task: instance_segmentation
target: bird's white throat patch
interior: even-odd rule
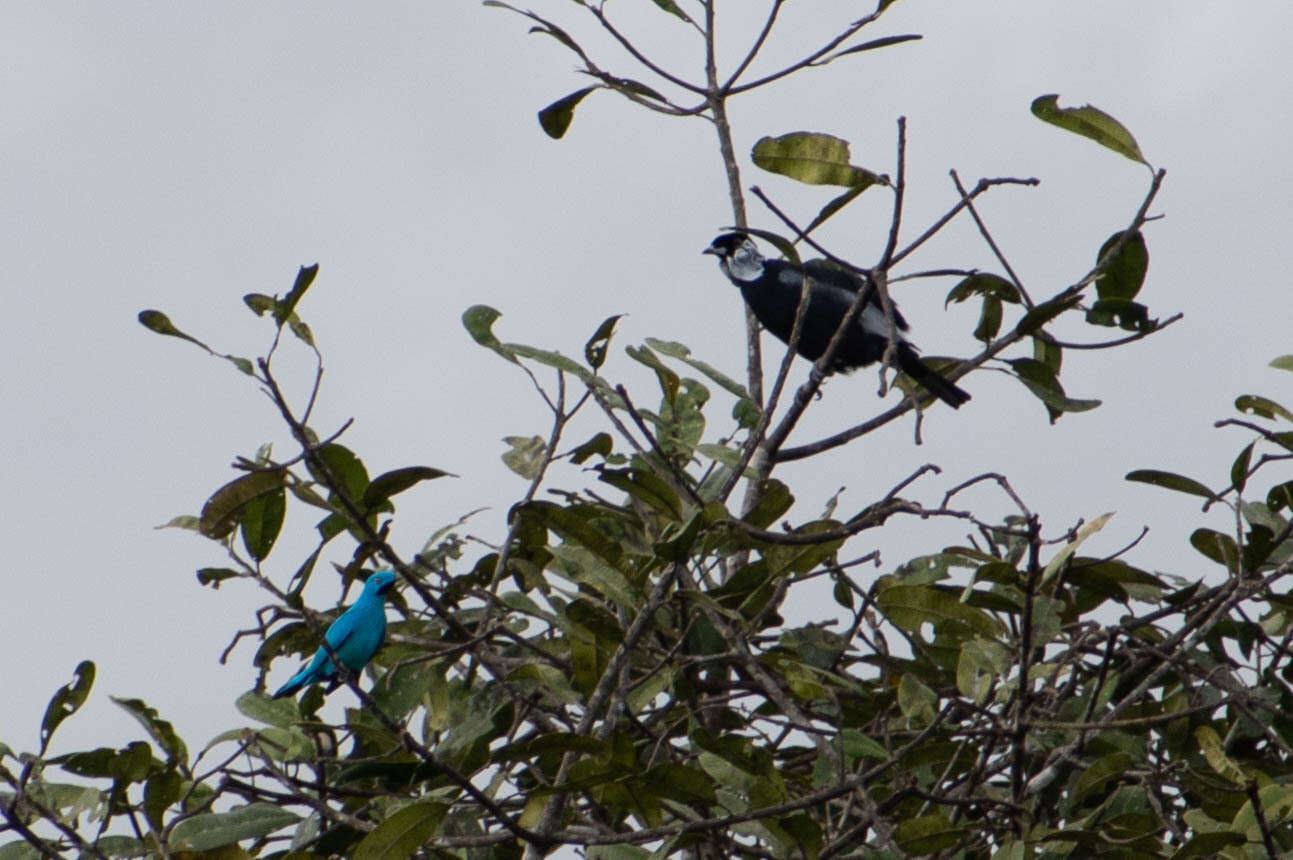
[[[733,252],[729,255],[721,258],[725,272],[731,279],[742,282],[754,281],[762,275],[764,270],[764,262],[762,257],[754,243],[747,239]]]

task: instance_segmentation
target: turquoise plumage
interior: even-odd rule
[[[395,584],[396,576],[391,570],[376,572],[369,577],[359,598],[328,627],[324,639],[343,667],[357,674],[371,660],[383,642],[386,627],[385,596]],[[335,679],[337,671],[326,650],[320,646],[308,665],[289,680],[272,695],[274,699],[294,694],[301,689],[318,681]]]

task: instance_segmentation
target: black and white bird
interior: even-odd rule
[[[797,349],[799,355],[813,362],[821,357],[861,288],[871,292],[856,320],[855,327],[846,332],[828,370],[847,373],[882,360],[888,341],[889,326],[878,293],[863,279],[823,261],[811,261],[802,267],[781,259],[764,259],[749,235],[734,232],[719,235],[703,253],[717,255],[721,270],[741,291],[747,304],[764,328],[785,343],[789,343],[806,272],[810,282],[808,304]],[[908,324],[895,307],[892,314],[897,336],[893,359],[900,370],[947,404],[958,409],[971,396],[923,362],[905,336]]]

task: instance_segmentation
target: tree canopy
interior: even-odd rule
[[[286,290],[241,297],[267,335],[262,356],[229,355],[151,308],[138,322],[226,361],[272,401],[296,448],[242,454],[199,511],[168,523],[210,540],[221,556],[195,576],[213,591],[244,583],[263,589],[267,604],[229,643],[254,642],[255,685],[236,702],[246,720],[195,749],[144,699],[114,697],[143,733],[129,744],[52,755],[51,740],[94,693],[95,663],[83,661],[49,701],[35,751],[0,750],[0,857],[536,857],[565,848],[594,857],[1278,857],[1293,848],[1293,792],[1289,786],[1293,667],[1287,579],[1293,572],[1293,484],[1280,469],[1293,455],[1293,412],[1265,395],[1243,394],[1223,424],[1249,435],[1229,469],[1197,477],[1147,467],[1125,476],[1232,512],[1233,530],[1195,529],[1196,569],[1148,570],[1099,538],[1108,517],[1056,523],[1014,489],[1007,469],[935,482],[942,468],[925,463],[851,508],[834,498],[818,516],[802,516],[778,467],[795,459],[845,457],[884,424],[956,419],[882,361],[881,387],[898,386],[902,400],[818,440],[789,442],[803,415],[818,402],[833,347],[804,374],[788,348],[766,379],[758,327],[747,316],[748,363],[742,374],[718,368],[701,348],[655,339],[618,348],[618,316],[590,321],[581,344],[508,342],[506,311],[476,303],[460,313],[482,361],[505,361],[527,377],[552,419],[530,436],[505,437],[504,462],[529,485],[510,506],[505,532],[486,542],[466,535],[464,518],[427,527],[423,546],[396,546],[389,534],[405,493],[434,493],[449,464],[414,464],[373,475],[345,431],[316,421],[325,346],[305,320],[320,267],[305,265]],[[705,46],[703,67],[687,78],[648,55],[600,3],[546,4],[542,13],[488,0],[572,54],[588,83],[538,111],[541,130],[558,139],[605,91],[669,118],[713,126],[735,226],[769,243],[788,259],[846,268],[875,287],[890,314],[890,287],[910,279],[953,279],[945,303],[975,303],[975,355],[925,357],[951,379],[1003,371],[1055,421],[1101,405],[1066,394],[1061,371],[1091,350],[1130,350],[1180,317],[1155,317],[1143,301],[1155,199],[1165,179],[1122,124],[1096,107],[1062,107],[1054,94],[1031,102],[1036,117],[1146,166],[1146,186],[1136,211],[1112,213],[1108,237],[1068,282],[1039,292],[1020,281],[976,203],[1005,187],[1035,185],[1033,177],[953,178],[959,199],[929,224],[905,219],[907,127],[896,117],[893,164],[854,165],[848,141],[818,131],[768,135],[738,156],[727,117],[729,101],[821,67],[882,60],[920,37],[884,30],[887,1],[784,67],[756,63],[776,37],[783,0],[771,0],[743,57],[724,69],[715,50],[716,5],[654,0]],[[346,587],[380,568],[398,574],[386,644],[363,677],[344,676],[340,719],[325,714],[325,689],[274,701],[264,687],[268,669],[313,654],[338,609],[318,612],[303,600],[308,584],[330,576]],[[891,228],[876,260],[818,242],[815,230],[879,193],[892,198]],[[767,227],[751,226],[743,178],[749,167],[830,189],[810,217],[798,218],[756,186]],[[966,537],[890,566],[871,539],[896,521],[956,523]],[[991,272],[931,257],[929,241],[955,219],[970,219],[999,266]],[[295,558],[280,547],[289,507],[313,514],[309,552]],[[278,370],[289,349],[314,360],[314,378],[296,391]],[[826,584],[832,600],[799,625],[782,613]],[[985,489],[1011,509],[1003,518],[979,514]],[[604,48],[626,51],[634,69],[609,68]],[[654,384],[632,388],[621,380],[640,365]],[[592,44],[562,18],[595,24]],[[1293,355],[1271,363],[1293,372]]]

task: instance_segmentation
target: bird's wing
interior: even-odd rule
[[[831,306],[839,306],[845,310],[851,305],[860,289],[865,290],[868,294],[866,301],[868,307],[881,308],[879,295],[869,283],[859,276],[824,259],[813,259],[804,262],[803,271],[807,272],[816,286],[814,293],[815,298],[820,295]],[[798,288],[801,282],[801,273],[792,266],[788,266],[778,274],[783,282]],[[895,305],[893,309],[894,322],[899,332],[906,333],[910,327]],[[880,326],[863,326],[878,333],[887,328],[887,323]],[[869,316],[864,311],[863,318]]]
[[[338,651],[346,641],[354,634],[357,624],[357,615],[354,611],[354,605],[335,620],[325,633],[325,641],[334,651]]]
[[[821,284],[836,287],[854,293],[865,286],[865,281],[859,276],[823,259],[810,259],[803,264],[803,270],[807,272],[813,280]]]
[[[362,597],[335,622],[328,634],[329,642],[342,664],[356,672],[363,667],[378,649],[384,636],[385,622],[384,608],[379,596],[375,598]]]

